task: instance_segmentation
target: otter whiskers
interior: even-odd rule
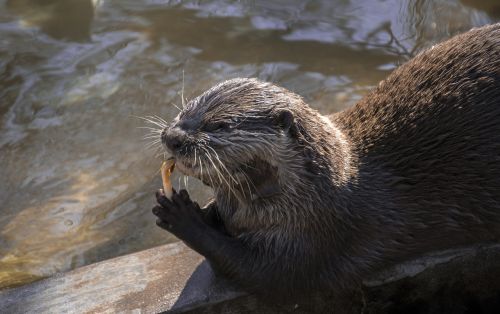
[[[203,151],[205,151],[206,155],[205,155],[210,162],[218,177],[220,182],[225,182],[228,187],[228,188],[232,194],[233,193],[236,197],[236,195],[230,182],[228,182],[220,170],[215,164],[212,158],[211,159],[211,155],[205,147],[202,147]]]
[[[161,148],[161,134],[164,128],[168,126],[168,124],[165,120],[158,116],[154,115],[155,116],[143,116],[145,117],[137,116],[133,116],[143,120],[157,127],[143,126],[137,128],[148,130],[148,132],[143,138],[143,140],[152,140],[145,144],[146,149],[153,149],[154,152],[158,152]]]

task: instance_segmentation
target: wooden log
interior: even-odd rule
[[[161,312],[184,313],[303,313],[330,311],[334,310],[338,313],[382,313],[393,312],[438,313],[494,312],[500,310],[500,245],[478,245],[471,247],[434,253],[390,268],[365,281],[363,287],[347,295],[345,300],[316,299],[310,304],[295,304],[292,299],[288,305],[264,304],[254,297],[240,291],[221,279],[216,279],[207,262],[199,255],[181,243],[173,243],[86,266],[20,287],[0,292],[0,313],[7,313],[156,313]]]
[[[186,310],[207,302],[218,302],[220,298],[233,298],[241,294],[225,289],[223,293],[219,291],[219,285],[215,283],[212,271],[202,257],[179,242],[150,249],[140,252],[115,258],[86,266],[20,287],[0,292],[0,313],[113,313],[123,311],[139,311],[143,313],[154,313],[178,309]]]

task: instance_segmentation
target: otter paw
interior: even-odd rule
[[[187,237],[194,229],[203,227],[204,223],[201,216],[199,205],[191,200],[186,190],[182,190],[178,193],[174,192],[172,196],[172,200],[170,200],[159,190],[156,194],[156,198],[159,205],[154,207],[152,211],[158,217],[156,224],[160,227],[172,233],[182,240],[187,240]]]

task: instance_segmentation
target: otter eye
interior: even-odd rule
[[[208,123],[204,126],[204,130],[209,132],[218,131],[228,130],[229,129],[229,125],[227,123],[223,122],[216,122],[214,123]]]

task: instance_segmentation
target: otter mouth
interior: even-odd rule
[[[179,171],[185,175],[194,177],[198,177],[199,176],[198,172],[199,166],[183,158],[175,158],[176,162],[176,166]]]
[[[221,161],[216,164],[209,162],[201,162],[185,158],[176,158],[176,168],[184,174],[197,178],[204,184],[212,188],[233,191],[239,191],[242,196],[253,199],[269,197],[280,193],[281,189],[279,183],[277,169],[261,158],[254,158],[248,161],[237,164],[231,164]]]
[[[209,187],[214,188],[215,182],[214,178],[219,178],[221,174],[218,174],[216,169],[210,164],[205,162],[202,164],[198,158],[195,162],[194,158],[189,158],[185,156],[180,157],[176,155],[175,159],[176,165],[176,169],[180,171],[182,174],[199,179],[202,183]]]

